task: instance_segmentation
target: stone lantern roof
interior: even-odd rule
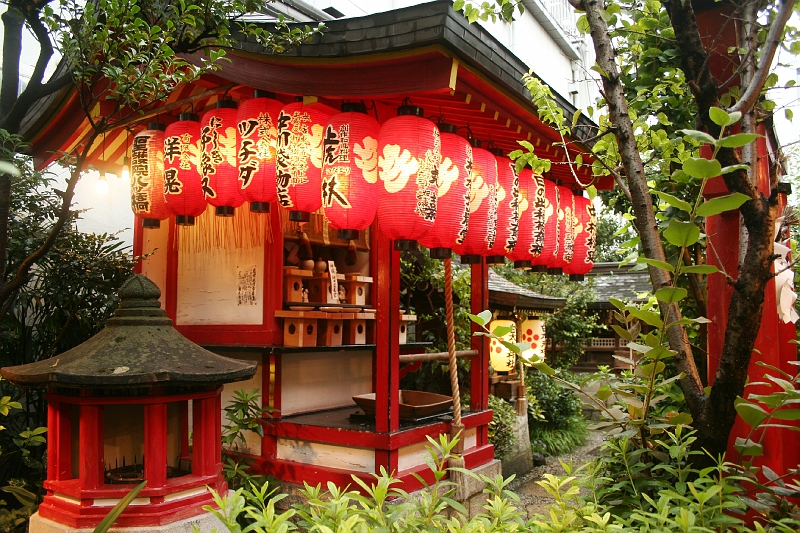
[[[221,356],[202,348],[184,337],[175,329],[159,301],[161,293],[157,285],[143,275],[135,275],[126,281],[120,290],[120,306],[103,330],[80,345],[54,357],[34,363],[0,369],[2,376],[15,384],[25,386],[87,388],[214,385],[248,379],[256,373],[256,362],[245,362]]]

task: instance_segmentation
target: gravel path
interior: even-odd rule
[[[535,481],[541,480],[544,474],[548,473],[561,476],[565,474],[558,459],[567,463],[571,460],[576,467],[591,460],[599,454],[599,449],[603,441],[603,433],[599,431],[590,431],[585,444],[569,454],[558,456],[547,457],[547,465],[536,467],[525,475],[518,477],[510,484],[509,489],[517,493],[521,500],[521,505],[525,507],[529,518],[536,514],[546,514],[547,507],[554,503],[554,499]]]

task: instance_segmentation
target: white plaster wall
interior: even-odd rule
[[[367,473],[375,473],[375,450],[370,448],[364,448],[326,444],[303,440],[285,438],[281,437],[277,441],[277,458],[281,460],[293,461],[301,463],[349,470]]]
[[[162,221],[160,227],[156,229],[143,229],[143,255],[152,254],[142,261],[142,273],[157,285],[161,291],[161,296],[159,300],[164,309],[166,288],[166,276],[168,247],[169,225],[168,221]]]
[[[281,410],[282,416],[311,411],[354,405],[352,396],[372,392],[372,353],[368,351],[353,351],[351,352],[317,353],[291,353],[282,355],[281,398]]]
[[[552,88],[556,92],[571,101],[569,94],[572,77],[572,62],[539,24],[533,16],[526,12],[525,14],[512,24],[503,24],[509,28],[511,36],[509,49]]]

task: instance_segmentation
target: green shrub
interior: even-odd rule
[[[533,451],[547,455],[557,455],[570,453],[580,446],[584,444],[589,431],[587,423],[584,418],[575,418],[569,419],[564,427],[554,428],[546,423],[533,423],[529,428],[529,432]]]
[[[538,370],[532,369],[527,372],[525,380],[529,402],[538,404],[541,413],[544,417],[549,427],[553,429],[565,428],[569,425],[571,420],[582,416],[581,403],[574,391],[559,386],[556,382]],[[529,427],[542,422],[529,414]],[[562,377],[569,379],[569,375],[562,372]]]
[[[495,446],[495,456],[499,459],[504,459],[513,449],[516,443],[516,434],[513,429],[516,418],[516,410],[510,403],[493,395],[489,395],[489,407],[493,412],[493,417],[488,428],[488,436],[489,442]]]

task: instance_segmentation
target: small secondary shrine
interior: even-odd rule
[[[402,361],[421,360],[425,346],[406,337],[416,315],[400,306],[400,250],[421,241],[437,258],[449,258],[454,250],[472,269],[472,313],[489,308],[488,264],[509,259],[522,268],[580,276],[591,267],[594,218],[584,187],[611,188],[613,179],[592,177],[591,166],[569,169],[580,148],[570,143],[566,152],[559,134],[541,122],[521,82],[526,66],[477,25],[471,25],[445,1],[330,23],[323,36],[284,55],[274,56],[246,41],[214,73],[176,91],[162,107],[137,118],[132,144],[125,131],[109,134],[93,155],[95,165],[122,165],[128,157],[137,161],[132,178],[132,206],[137,216],[134,253],[148,255],[138,268],[161,288],[161,302],[178,330],[191,340],[231,359],[257,363],[256,376],[235,388],[260,388],[264,404],[276,410],[262,437],[249,435],[248,450],[258,468],[291,486],[329,482],[351,486],[353,474],[367,480],[382,467],[398,476],[408,492],[421,486],[414,474],[431,477],[425,462],[427,438],[450,432],[452,420],[447,400],[424,398],[398,390]],[[462,413],[465,467],[487,473],[500,472],[488,434],[489,346],[484,337],[474,337],[471,349],[457,355],[470,358],[469,401]],[[41,163],[55,150],[69,151],[80,144],[87,130],[72,93],[51,99],[52,122],[37,132],[35,116],[27,124]],[[555,161],[545,176],[517,171],[507,154],[520,147],[517,141],[528,141],[538,155]],[[591,123],[582,118],[574,129],[576,137],[589,136]],[[558,99],[568,117],[575,111],[566,100]]]

